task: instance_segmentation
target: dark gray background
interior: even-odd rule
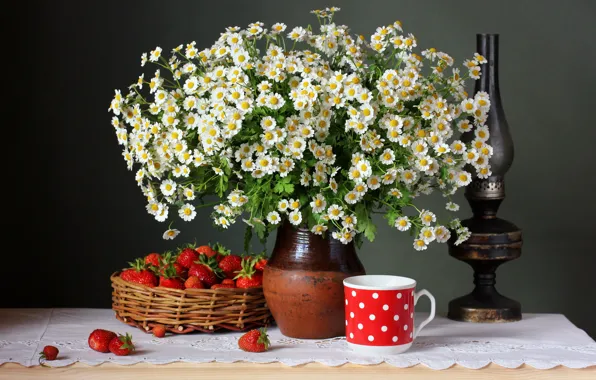
[[[204,209],[193,224],[178,224],[184,231],[177,242],[166,242],[160,237],[165,227],[146,213],[144,199],[121,156],[107,110],[115,88],[126,88],[141,72],[139,56],[159,45],[166,51],[179,44],[197,40],[197,47],[208,47],[228,25],[245,26],[256,19],[269,24],[280,20],[291,26],[317,22],[310,9],[334,5],[342,7],[337,20],[352,27],[354,33],[370,35],[376,27],[401,19],[406,30],[416,34],[420,45],[446,51],[459,63],[475,51],[475,33],[501,33],[500,81],[504,107],[515,142],[516,158],[506,178],[508,196],[499,214],[524,229],[523,257],[500,268],[498,272],[498,290],[522,302],[524,312],[561,313],[596,337],[595,231],[594,170],[596,62],[596,1],[334,1],[217,1],[161,1],[27,2],[22,9],[5,12],[5,17],[22,18],[21,27],[5,31],[6,42],[19,44],[3,51],[4,75],[9,82],[11,102],[5,104],[3,145],[15,150],[4,159],[4,166],[18,178],[6,188],[10,193],[4,208],[13,211],[3,221],[5,242],[16,242],[23,248],[3,252],[3,271],[10,291],[3,291],[2,306],[59,307],[110,307],[109,275],[132,259],[153,251],[162,251],[196,239],[200,242],[220,240],[236,251],[241,249],[243,228],[238,224],[225,233],[214,230]],[[448,301],[471,290],[472,269],[448,256],[446,245],[435,245],[426,252],[414,252],[409,237],[397,233],[379,220],[378,240],[364,245],[358,254],[369,273],[399,274],[413,277],[436,296],[439,312],[445,314]],[[462,219],[469,215],[469,208],[460,195]],[[443,207],[436,199],[429,200],[429,207]]]

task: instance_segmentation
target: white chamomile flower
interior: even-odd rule
[[[394,225],[399,231],[405,231],[409,230],[411,226],[411,222],[407,216],[403,216],[396,219]]]
[[[419,238],[414,241],[413,246],[415,250],[420,251],[426,250],[428,246],[427,245],[427,244],[423,239]]]
[[[444,143],[439,143],[433,147],[437,156],[441,156],[442,155],[450,152],[450,149],[448,145]]]
[[[172,240],[178,236],[180,232],[179,230],[175,229],[168,229],[163,233],[162,238],[165,240]]]
[[[401,174],[401,180],[406,184],[411,184],[416,181],[418,177],[417,176],[416,172],[414,170],[406,169],[407,170],[403,170]]]
[[[230,224],[230,223],[229,219],[224,216],[220,216],[216,219],[215,223],[225,229],[229,228]]]
[[[428,244],[436,239],[434,227],[426,226],[427,227],[423,227],[420,231],[419,238],[423,240],[427,244]]]
[[[387,165],[392,165],[395,159],[395,155],[392,149],[385,149],[381,155],[380,158],[381,163]]]
[[[285,213],[289,207],[289,203],[288,200],[284,199],[283,199],[278,202],[278,210],[283,213]]]
[[[338,187],[338,185],[335,179],[336,178],[331,178],[329,182],[329,186],[333,193],[337,193]]]
[[[455,212],[459,210],[460,206],[457,204],[453,202],[449,202],[446,204],[446,208],[448,211],[452,211]]]
[[[288,207],[292,210],[298,210],[301,206],[300,201],[297,199],[290,199],[288,202]]]
[[[426,210],[423,209],[420,214],[420,218],[422,223],[426,226],[430,226],[432,222],[433,223],[436,222],[436,215],[430,211]]]
[[[184,204],[179,210],[179,215],[182,219],[186,221],[190,221],[194,219],[196,215],[195,207],[193,205],[189,204]]]
[[[279,223],[281,219],[279,213],[275,211],[271,211],[267,216],[267,221],[272,224],[275,225]]]
[[[168,196],[169,196],[173,195],[177,187],[177,183],[173,181],[168,179],[163,181],[160,186],[160,189],[163,195]]]
[[[328,208],[327,213],[329,219],[334,220],[339,220],[344,214],[343,208],[337,204],[333,204]]]
[[[381,185],[381,179],[380,177],[376,175],[372,175],[372,176],[368,178],[367,183],[368,188],[372,190],[374,190],[378,189]]]
[[[345,215],[342,219],[342,225],[344,228],[348,228],[353,229],[357,224],[358,223],[356,215],[350,214],[352,215]]]
[[[456,154],[464,154],[466,150],[466,146],[463,142],[459,140],[456,140],[452,142],[451,147],[450,147],[452,152]]]
[[[323,195],[321,194],[317,194],[312,200],[310,203],[311,208],[313,213],[321,213],[325,210],[326,206],[326,201]]]
[[[350,229],[346,229],[344,228],[341,232],[339,239],[341,243],[346,244],[352,241],[355,235],[356,235],[356,231]]]
[[[458,186],[461,187],[467,186],[472,180],[472,178],[469,172],[462,170],[456,174],[455,181]]]
[[[302,221],[302,215],[300,211],[299,210],[295,210],[291,212],[290,212],[288,216],[290,223],[297,226],[298,224],[299,226]]]
[[[479,140],[483,141],[487,141],[489,139],[490,133],[489,135],[489,130],[487,126],[480,126],[482,127],[477,127],[474,131],[475,137]]]
[[[465,152],[464,157],[463,157],[466,163],[471,164],[475,163],[479,157],[479,156],[478,152],[474,149],[470,149]]]
[[[354,191],[353,190],[346,193],[346,195],[344,197],[344,201],[349,204],[353,204],[357,203],[360,198],[358,194]]]
[[[271,28],[271,32],[274,34],[278,34],[283,32],[286,30],[287,26],[283,23],[274,23]]]
[[[327,231],[328,227],[324,225],[320,224],[317,224],[312,227],[311,232],[317,235],[322,235]]]
[[[472,130],[473,126],[468,119],[462,119],[457,123],[458,131],[463,133],[468,132]]]
[[[476,109],[476,104],[475,104],[473,99],[466,99],[461,102],[460,107],[463,113],[464,112],[469,114],[473,114]]]
[[[162,50],[159,46],[150,52],[149,57],[149,61],[154,62],[158,61],[158,60],[161,56]]]
[[[443,243],[447,242],[450,238],[451,237],[451,233],[445,226],[439,225],[435,227],[434,231],[437,243]]]
[[[414,154],[417,155],[422,155],[426,154],[428,150],[428,146],[424,140],[416,140],[416,141],[412,143],[411,148]]]
[[[212,168],[214,172],[215,173],[220,176],[223,176],[224,172],[221,168],[214,167]]]
[[[300,183],[301,185],[307,187],[310,185],[310,182],[312,179],[311,175],[307,172],[305,171],[301,173]]]
[[[455,232],[457,232],[458,238],[455,242],[454,244],[457,245],[459,245],[468,239],[471,235],[471,233],[467,227],[461,227]]]
[[[183,194],[186,200],[194,200],[196,196],[195,193],[194,189],[194,185],[191,185],[191,187],[187,187],[183,189]]]
[[[490,177],[492,175],[492,171],[490,169],[490,165],[486,165],[488,166],[482,166],[477,168],[477,174],[478,178],[482,179],[486,179]]]
[[[160,222],[163,222],[167,220],[169,214],[169,210],[167,206],[164,205],[155,215],[155,219]]]
[[[399,189],[395,188],[391,188],[389,191],[389,195],[391,195],[393,197],[400,198],[402,197],[402,193]]]

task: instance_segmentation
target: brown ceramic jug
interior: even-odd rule
[[[281,332],[287,337],[310,339],[320,339],[345,335],[344,293],[343,278],[366,273],[356,253],[353,243],[343,244],[330,236],[323,237],[312,233],[308,229],[296,228],[286,221],[278,229],[276,241],[271,257],[264,271],[263,289],[268,306]]]

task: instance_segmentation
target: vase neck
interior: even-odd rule
[[[476,81],[475,88],[475,93],[483,91],[489,94],[491,98],[491,102],[500,102],[500,96],[498,71],[499,45],[499,34],[477,34],[477,52],[486,58],[487,63],[481,65],[481,70],[482,74],[480,79]]]
[[[293,227],[288,221],[284,221],[278,229],[275,246],[270,260],[267,264],[276,267],[282,267],[286,269],[301,269],[308,268],[309,270],[326,271],[358,272],[364,269],[357,256],[353,243],[343,244],[330,236],[323,237],[315,234],[306,229]]]

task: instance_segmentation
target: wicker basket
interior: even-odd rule
[[[273,321],[270,311],[266,304],[262,288],[240,289],[190,289],[182,290],[160,287],[153,288],[125,281],[119,277],[120,271],[111,275],[112,289],[112,308],[116,313],[116,317],[123,322],[149,333],[155,324],[163,324],[171,333],[188,333],[193,331],[212,332],[219,330],[226,330],[241,331],[268,325]]]

